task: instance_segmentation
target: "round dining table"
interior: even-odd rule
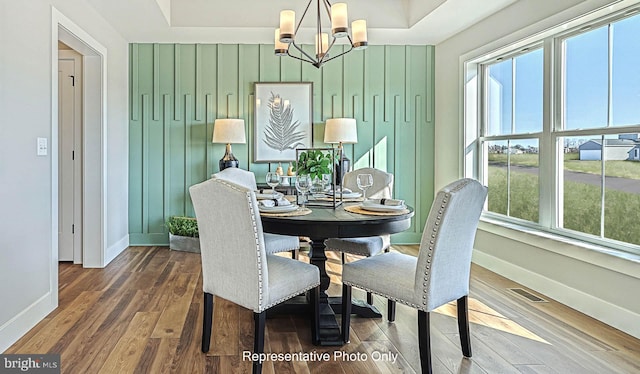
[[[343,345],[339,327],[334,314],[341,311],[341,297],[329,298],[326,292],[330,283],[330,278],[327,273],[326,264],[327,259],[325,251],[324,241],[328,238],[349,238],[375,236],[398,233],[410,228],[414,210],[409,206],[402,214],[388,215],[375,215],[352,213],[343,208],[354,204],[345,203],[335,208],[331,207],[309,207],[312,212],[306,215],[286,216],[263,215],[261,219],[264,232],[277,234],[309,237],[311,241],[309,257],[311,263],[319,268],[321,285],[320,296],[320,345],[333,346]],[[365,317],[381,317],[380,312],[373,306],[359,300],[354,300],[352,313]]]

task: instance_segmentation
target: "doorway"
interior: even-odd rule
[[[76,68],[80,65],[82,69],[81,80],[75,83],[81,87],[80,136],[80,148],[76,148],[74,157],[81,157],[81,162],[75,162],[74,168],[81,168],[73,175],[79,175],[79,181],[75,182],[75,186],[80,189],[80,193],[74,190],[74,198],[80,196],[81,204],[74,204],[74,231],[80,230],[81,236],[74,235],[74,248],[80,248],[82,267],[99,268],[105,267],[105,248],[107,228],[106,202],[107,190],[106,176],[107,170],[106,160],[107,86],[107,48],[52,6],[52,93],[52,126],[51,133],[52,183],[51,208],[52,232],[51,291],[53,298],[57,300],[59,241],[59,232],[66,227],[59,228],[59,210],[64,208],[59,199],[60,176],[59,170],[64,165],[59,158],[59,118],[58,88],[59,61],[58,50],[61,43],[69,47],[80,55],[80,63],[75,64]]]
[[[59,163],[58,176],[58,196],[59,200],[58,223],[58,261],[71,261],[75,264],[82,264],[82,120],[83,109],[82,98],[83,77],[82,70],[82,55],[63,43],[59,41],[58,54],[58,158]]]

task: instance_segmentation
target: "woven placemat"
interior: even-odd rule
[[[262,216],[273,217],[286,217],[303,216],[312,213],[312,210],[308,208],[298,208],[297,210],[289,212],[274,213],[268,212],[260,212],[261,217]]]
[[[344,210],[354,213],[366,215],[387,216],[403,215],[404,214],[410,213],[410,210],[406,209],[390,212],[378,212],[366,210],[361,207],[362,206],[356,205],[351,205],[346,207],[345,205]]]

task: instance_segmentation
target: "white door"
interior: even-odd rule
[[[81,153],[79,148],[81,137],[81,100],[80,83],[81,61],[79,57],[72,54],[70,58],[60,58],[58,62],[59,98],[59,148],[59,210],[58,235],[59,261],[74,261],[74,263],[82,263],[81,217]],[[60,56],[71,53],[75,51],[61,51]]]

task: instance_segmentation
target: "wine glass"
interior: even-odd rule
[[[321,182],[323,191],[324,192],[328,189],[331,184],[331,179],[332,175],[330,174],[322,174]]]
[[[266,183],[272,188],[272,192],[275,196],[275,187],[279,185],[281,181],[281,176],[275,172],[268,172],[266,175]]]
[[[373,176],[370,174],[358,174],[356,179],[358,188],[363,191],[363,199],[367,200],[366,199],[366,190],[373,186]]]
[[[302,206],[304,209],[306,200],[306,196],[309,191],[311,187],[312,181],[309,175],[298,175],[296,179],[295,186],[297,191],[302,194]]]

